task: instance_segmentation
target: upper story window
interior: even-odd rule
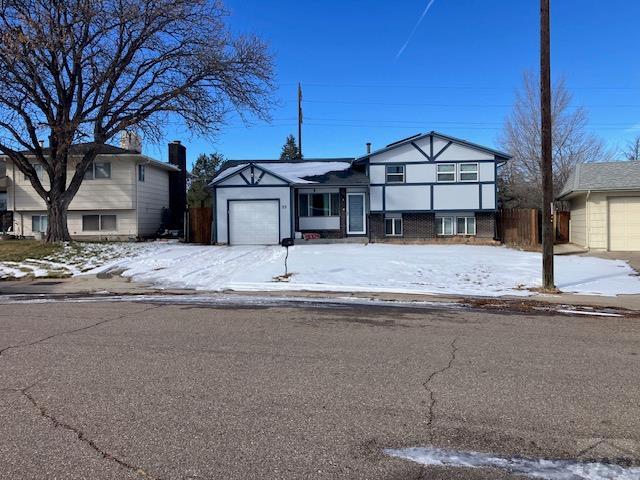
[[[456,169],[455,164],[437,164],[437,182],[455,182],[456,178]]]
[[[404,165],[386,165],[386,183],[404,183],[405,179],[405,169]]]
[[[38,179],[42,182],[44,178],[45,170],[43,165],[39,163],[35,164],[31,164],[36,172]],[[27,181],[29,180],[27,175],[25,173],[24,178],[24,180]]]
[[[4,211],[7,210],[7,193],[5,192],[0,192],[0,211]]]
[[[138,167],[138,181],[140,182],[144,182],[145,180],[145,165],[139,164]]]
[[[339,216],[340,214],[340,197],[338,193],[311,193],[307,194],[300,194],[299,201],[300,217]]]
[[[85,173],[84,180],[102,179],[111,179],[111,162],[92,162]]]
[[[460,163],[459,166],[459,182],[478,182],[478,163]]]

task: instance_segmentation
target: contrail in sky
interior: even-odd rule
[[[427,5],[414,27],[406,41],[403,45],[398,52],[396,56],[396,61],[400,57],[409,44],[412,38],[432,5],[436,0],[430,0]]]

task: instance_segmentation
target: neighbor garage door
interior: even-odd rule
[[[609,205],[609,249],[613,251],[640,251],[640,197],[611,197],[608,199]]]
[[[279,230],[279,200],[257,200],[253,201],[233,200],[229,200],[229,243],[233,245],[265,245],[278,244],[280,239]]]

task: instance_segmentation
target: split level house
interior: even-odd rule
[[[441,239],[492,240],[495,236],[497,201],[497,168],[510,159],[508,154],[434,131],[406,138],[358,158],[308,159],[293,161],[267,160],[228,161],[210,185],[212,191],[214,212],[213,231],[214,242],[221,244],[278,244],[285,238],[302,238],[363,241],[413,241]]]
[[[140,143],[137,139],[128,140],[123,137],[120,146],[104,145],[99,147],[97,158],[90,166],[81,185],[68,210],[68,227],[71,238],[93,240],[99,239],[120,240],[129,240],[156,236],[165,221],[167,211],[173,214],[172,222],[180,228],[184,213],[186,200],[186,149],[180,142],[169,143],[169,163],[159,161],[142,154]],[[45,232],[48,224],[46,205],[24,174],[20,172],[8,157],[0,157],[5,162],[6,174],[6,194],[7,210],[13,213],[12,233],[19,237],[36,237]],[[85,143],[71,146],[68,182],[72,177],[77,163],[92,144]],[[32,163],[45,189],[49,187],[49,179],[41,164],[34,159]],[[26,153],[28,159],[34,157]]]

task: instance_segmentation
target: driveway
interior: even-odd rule
[[[640,462],[640,407],[637,377],[640,354],[640,324],[638,318],[599,318],[450,309],[312,305],[300,308],[264,304],[226,305],[107,302],[3,304],[0,319],[0,478],[131,479],[361,478],[376,479],[491,479],[520,478],[510,466],[522,455],[537,469],[541,458],[564,459],[559,475],[569,466],[590,476],[552,478],[637,479]],[[435,447],[457,452],[474,451],[505,459],[506,468],[439,468],[385,455],[384,448]],[[620,466],[590,464],[612,461]]]
[[[588,256],[606,259],[615,260],[621,260],[626,262],[640,275],[640,252],[595,252],[595,251],[587,254],[584,256]]]

